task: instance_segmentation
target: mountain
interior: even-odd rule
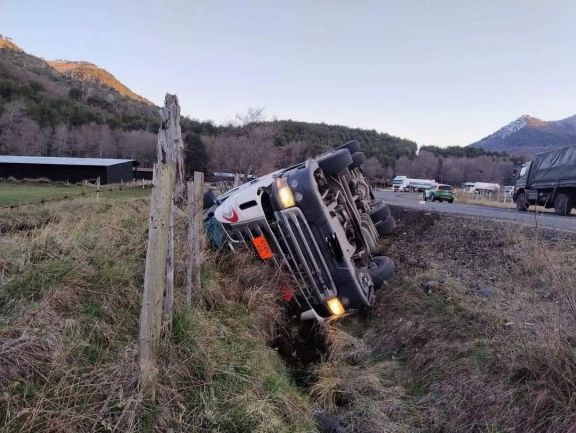
[[[4,36],[0,34],[0,49],[2,49],[2,48],[11,50],[16,51],[22,51],[12,40],[11,38],[5,37]]]
[[[107,86],[115,90],[121,95],[137,101],[142,102],[153,107],[153,104],[145,98],[135,93],[122,83],[115,78],[111,73],[91,63],[82,61],[76,61],[56,60],[46,62],[55,70],[71,78],[79,81],[97,83],[104,86]]]
[[[13,154],[46,156],[115,157],[135,158],[147,164],[156,158],[155,150],[156,136],[159,125],[158,107],[129,89],[108,72],[90,63],[61,61],[49,62],[25,52],[10,39],[0,35],[0,154]]]
[[[486,151],[495,152],[506,152],[510,154],[529,154],[533,155],[547,150],[572,145],[576,146],[576,115],[557,121],[546,121],[527,115],[523,115],[492,134],[470,145],[471,147],[480,148]]]
[[[0,154],[55,156],[133,158],[148,166],[156,160],[156,136],[159,126],[158,108],[145,98],[137,94],[107,71],[85,61],[48,61],[25,52],[11,40],[0,35]],[[415,156],[417,146],[415,142],[376,131],[343,126],[285,120],[268,121],[250,116],[237,124],[219,125],[181,117],[181,126],[186,148],[187,166],[189,170],[218,170],[218,156],[224,165],[230,162],[229,151],[231,145],[247,145],[250,151],[257,150],[255,158],[265,160],[267,164],[262,170],[297,161],[353,139],[360,140],[368,157],[376,158],[384,168],[391,168],[399,158]],[[219,156],[216,147],[222,149]]]

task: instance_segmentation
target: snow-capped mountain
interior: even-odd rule
[[[570,145],[576,145],[576,115],[557,121],[546,121],[527,115],[523,115],[492,134],[470,145],[474,147],[478,147],[488,151],[502,152],[503,151],[512,154],[533,154],[559,147]]]

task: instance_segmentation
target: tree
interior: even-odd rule
[[[382,165],[378,159],[374,157],[370,157],[365,163],[363,169],[366,176],[370,179],[376,179],[384,177],[384,169]]]
[[[199,135],[189,132],[184,139],[184,154],[186,171],[188,175],[193,173],[194,171],[205,172],[209,162],[209,157],[204,143]]]
[[[271,167],[275,166],[277,156],[273,144],[273,128],[269,125],[252,128],[250,132],[242,131],[238,134],[235,130],[235,132],[215,137],[210,137],[206,138],[206,143],[210,155],[211,165],[214,171],[219,171],[244,174],[261,174]]]
[[[83,97],[83,93],[81,89],[73,87],[69,90],[68,95],[70,98],[76,101],[81,101]]]

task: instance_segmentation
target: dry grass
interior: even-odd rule
[[[199,431],[242,432],[306,432],[314,430],[309,406],[306,399],[293,385],[288,372],[276,352],[267,346],[279,311],[275,281],[269,271],[241,256],[208,259],[203,278],[206,289],[197,294],[194,308],[177,310],[172,334],[164,340],[161,349],[161,374],[155,403],[143,400],[138,384],[137,331],[146,243],[147,201],[141,198],[104,199],[61,203],[0,216],[4,228],[0,240],[0,429],[8,432]],[[176,263],[176,283],[179,288],[185,274],[186,262]],[[177,256],[182,257],[184,235],[180,232]]]
[[[337,323],[337,343],[332,345],[332,355],[327,363],[319,367],[319,380],[312,395],[318,403],[348,420],[353,432],[383,431],[454,432],[564,433],[576,431],[576,401],[574,392],[576,380],[576,320],[574,299],[576,290],[576,240],[563,234],[547,232],[536,233],[520,228],[409,211],[399,213],[395,210],[400,229],[382,245],[395,260],[398,268],[396,276],[379,295],[376,308],[364,322],[348,321]],[[347,354],[359,347],[368,353],[360,362],[351,362]]]

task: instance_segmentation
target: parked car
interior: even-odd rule
[[[447,201],[453,204],[454,198],[452,187],[449,185],[440,184],[430,188],[423,193],[423,200],[426,201],[430,200],[431,201],[441,201],[439,202]]]
[[[318,157],[255,179],[218,197],[208,197],[205,201],[205,221],[209,236],[213,243],[236,249],[247,248],[253,250],[260,259],[270,261],[291,273],[294,284],[294,302],[300,305],[302,319],[342,316],[348,312],[369,308],[374,303],[375,291],[393,274],[394,264],[389,257],[378,255],[378,238],[392,232],[396,224],[387,204],[375,198],[361,168],[366,159],[357,141],[352,141]]]
[[[576,204],[576,147],[571,146],[554,150],[537,155],[533,161],[528,162],[521,167],[516,183],[513,197],[518,211],[526,211],[530,205],[540,205],[546,208],[554,208],[556,215],[569,215]]]

